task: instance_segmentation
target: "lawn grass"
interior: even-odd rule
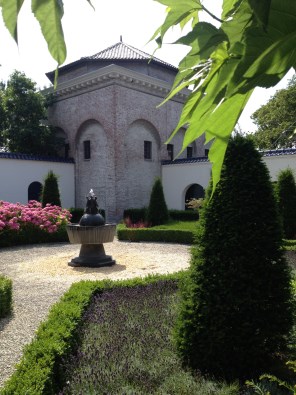
[[[70,360],[64,361],[64,366],[67,384],[59,394],[145,394],[224,395],[239,395],[238,383],[228,384],[206,379],[197,373],[195,374],[183,368],[174,348],[171,340],[172,325],[176,318],[177,286],[174,281],[161,281],[147,286],[138,286],[130,288],[116,288],[96,296],[84,317],[84,323],[79,335],[80,347]]]
[[[197,226],[197,221],[183,221],[169,220],[166,224],[158,225],[159,226],[154,226],[153,229],[158,229],[177,230],[186,230],[195,231],[195,230]]]

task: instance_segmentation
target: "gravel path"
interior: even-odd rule
[[[73,282],[87,279],[94,280],[109,278],[115,280],[143,276],[154,273],[171,273],[187,268],[189,264],[190,254],[190,247],[185,245],[158,243],[133,243],[116,241],[105,245],[106,254],[111,255],[116,261],[116,265],[99,269],[89,268],[73,268],[67,265],[68,261],[79,254],[80,245],[73,245],[66,243],[26,246],[7,248],[0,250],[0,272],[13,280],[13,290],[14,310],[12,316],[0,320],[0,388],[12,373],[15,365],[20,359],[23,347],[31,341],[41,321],[45,319],[51,306],[67,291]]]

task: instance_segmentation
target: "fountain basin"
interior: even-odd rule
[[[99,226],[81,226],[78,224],[69,224],[67,227],[67,231],[70,243],[75,244],[81,244],[80,252],[78,257],[72,259],[68,264],[69,266],[76,267],[82,266],[87,267],[94,267],[111,266],[116,263],[112,256],[106,255],[103,243],[112,242],[116,232],[116,224],[107,224]]]
[[[100,226],[81,226],[78,224],[68,224],[67,227],[67,231],[70,243],[75,244],[100,244],[113,241],[116,231],[116,224],[107,224]]]

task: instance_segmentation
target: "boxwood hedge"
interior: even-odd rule
[[[183,244],[192,244],[194,239],[193,232],[189,230],[160,229],[148,228],[126,228],[125,225],[119,224],[117,227],[117,234],[118,240],[123,240],[135,242],[145,241],[148,242],[167,242]]]
[[[12,310],[12,280],[0,274],[0,318],[6,317],[7,315],[11,314]]]

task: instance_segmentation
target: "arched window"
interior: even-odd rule
[[[42,184],[39,182],[35,181],[30,184],[28,188],[28,201],[33,200],[40,201],[41,199]]]
[[[204,198],[205,194],[204,188],[201,185],[197,184],[192,184],[188,189],[185,195],[185,209],[188,209],[186,205],[186,203],[192,199],[195,199]]]

